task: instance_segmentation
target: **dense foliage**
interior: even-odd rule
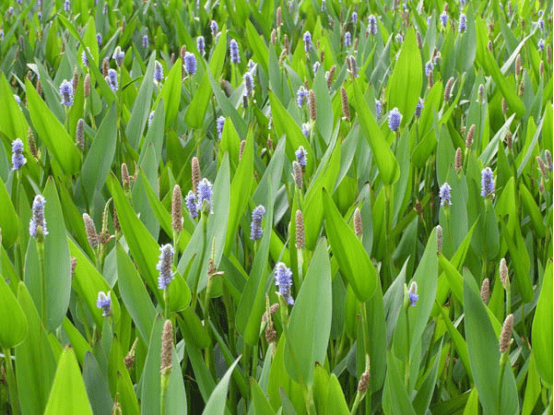
[[[405,414],[552,414],[553,321],[552,208],[553,188],[552,3],[535,1],[377,1],[175,0],[10,0],[0,2],[0,274],[0,411],[7,414]]]

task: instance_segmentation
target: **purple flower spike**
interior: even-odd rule
[[[73,86],[72,82],[68,81],[69,80],[64,80],[60,85],[60,95],[61,95],[63,99],[61,103],[68,107],[72,106],[74,102],[73,101],[73,97],[74,93]]]
[[[149,44],[149,40],[148,35],[144,35],[142,39],[142,45],[144,49],[147,49]]]
[[[102,35],[101,33],[97,33],[96,36],[98,47],[101,47],[103,39]]]
[[[221,139],[221,137],[225,122],[225,117],[221,116],[217,118],[216,123],[217,130],[218,134],[218,138]]]
[[[200,55],[203,56],[205,55],[205,40],[203,36],[198,36],[197,41],[197,49]]]
[[[377,20],[375,16],[374,15],[370,15],[368,19],[368,29],[370,34],[375,35],[377,34]]]
[[[210,207],[210,213],[214,214],[213,213],[213,209],[212,194],[213,196],[212,184],[207,178],[203,178],[198,184],[197,191],[198,202],[197,200],[197,209],[202,210],[205,205]]]
[[[410,286],[408,294],[410,301],[410,306],[415,307],[419,297],[417,293],[417,283],[414,281],[413,281]]]
[[[252,215],[251,230],[250,239],[255,241],[261,239],[263,231],[261,225],[263,216],[266,212],[264,206],[260,205],[252,211]]]
[[[489,166],[488,168],[483,169],[481,173],[481,183],[482,187],[481,194],[482,198],[487,196],[495,191],[495,184],[493,178],[493,173]]]
[[[45,205],[46,201],[42,195],[36,195],[33,202],[32,209],[32,218],[31,218],[29,230],[32,237],[37,237],[37,230],[39,226],[42,227],[42,232],[44,236],[48,235],[44,213]]]
[[[290,293],[290,288],[292,284],[292,271],[283,263],[281,262],[276,265],[275,274],[274,272],[275,279],[275,283],[279,290],[279,294],[283,296],[287,303],[294,306],[294,300]]]
[[[418,103],[416,106],[415,113],[415,115],[418,119],[421,115],[422,110],[424,107],[424,100],[421,98],[419,98]]]
[[[174,275],[172,271],[172,266],[174,254],[174,249],[169,243],[160,247],[160,252],[159,261],[156,266],[156,268],[160,273],[158,280],[158,289],[166,289],[169,285],[173,279]]]
[[[389,128],[393,131],[397,131],[400,125],[402,119],[402,115],[396,107],[390,111],[389,116]]]
[[[305,50],[306,53],[310,51],[312,46],[312,37],[310,32],[308,31],[306,31],[303,36],[303,38]]]
[[[107,294],[101,291],[98,293],[97,304],[96,302],[97,308],[98,308],[103,310],[102,315],[104,317],[108,317],[111,313],[111,302],[110,291],[107,292]]]
[[[297,94],[297,103],[298,107],[302,107],[304,104],[308,103],[308,92],[303,85],[298,89]]]
[[[184,64],[186,72],[190,75],[194,75],[196,73],[197,67],[197,63],[196,58],[193,53],[187,52],[186,51],[184,58]]]
[[[163,68],[161,64],[157,61],[155,61],[154,77],[154,81],[158,83],[162,82],[163,78]]]
[[[23,144],[22,140],[18,138],[12,142],[12,162],[13,166],[12,170],[17,171],[21,169],[23,165],[27,162],[26,158],[23,155]]]
[[[230,49],[231,63],[236,64],[240,63],[240,57],[238,43],[233,38],[230,42]]]
[[[113,54],[112,58],[116,61],[116,65],[119,67],[123,66],[122,65],[125,54],[124,53],[119,46],[117,46]]]
[[[196,197],[192,190],[191,189],[185,198],[185,202],[190,214],[192,218],[197,218],[198,214],[196,206]]]
[[[462,33],[466,31],[467,25],[467,19],[465,14],[463,12],[460,16],[459,25],[459,33]]]
[[[344,43],[346,48],[350,47],[351,45],[351,34],[348,30],[344,35]]]
[[[358,13],[354,11],[353,13],[352,11],[352,21],[354,25],[356,25],[358,20]]]
[[[376,107],[376,114],[378,119],[380,119],[382,115],[382,105],[381,101],[376,99],[375,101]]]
[[[83,50],[82,55],[82,60],[83,66],[88,67],[89,64],[88,57],[85,50]],[[87,50],[89,51],[90,54],[90,50],[87,46]]]
[[[296,157],[298,162],[300,165],[300,166],[305,167],[307,163],[306,156],[309,153],[302,147],[304,146],[300,146],[295,152]]]
[[[446,28],[448,19],[448,16],[446,12],[444,11],[443,11],[440,16],[440,19],[443,27]]]
[[[445,183],[440,187],[439,194],[441,201],[441,206],[446,207],[444,206],[449,206],[452,204],[451,201],[451,186],[447,183]]]
[[[116,92],[118,89],[117,71],[113,69],[109,69],[108,71],[108,75],[106,78],[106,80],[112,90],[112,91]]]

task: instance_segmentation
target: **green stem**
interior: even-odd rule
[[[257,376],[258,358],[258,343],[255,343],[257,344],[253,346],[252,365],[251,372],[252,370],[252,377],[257,380]]]
[[[170,298],[169,289],[167,286],[164,290],[163,297],[164,295],[164,316],[166,320],[170,318]]]
[[[357,391],[354,403],[353,404],[352,409],[350,413],[351,415],[355,415],[357,412],[359,406],[363,399],[365,395],[366,394],[363,394],[359,391]]]
[[[20,413],[18,393],[17,385],[12,363],[10,350],[11,349],[7,348],[3,350],[5,358],[6,363],[6,367],[8,387],[10,393],[12,413],[16,414]]]
[[[39,259],[40,276],[41,286],[41,312],[42,322],[45,330],[47,330],[46,322],[47,322],[46,292],[46,275],[45,256],[45,252],[44,241],[36,240],[36,246]],[[44,238],[42,235],[40,238]]]
[[[192,297],[191,307],[193,311],[196,309],[196,305],[198,300],[198,286],[200,278],[200,274],[202,270],[202,265],[204,260],[206,247],[207,243],[207,216],[202,212],[201,218],[203,229],[203,235],[202,248],[197,275],[194,284],[193,288]]]
[[[500,374],[498,392],[498,413],[501,413],[502,403],[502,387],[505,368],[506,364],[509,359],[509,351],[506,351],[506,352],[502,354],[500,362]]]
[[[405,378],[407,391],[409,390],[409,386],[410,364],[410,342],[409,321],[409,305],[408,305],[405,310],[406,314],[406,330],[407,334],[406,343],[406,352],[407,354],[406,363]]]

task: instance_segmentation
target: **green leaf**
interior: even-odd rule
[[[107,176],[109,172],[114,158],[117,141],[116,116],[116,108],[114,103],[108,113],[104,118],[100,126],[85,160],[82,169],[81,179],[84,189],[83,193],[89,198],[93,197],[95,189],[100,191],[104,185]]]
[[[396,106],[402,115],[402,119],[401,126],[407,126],[413,117],[421,93],[423,76],[422,71],[421,55],[416,40],[415,30],[412,26],[407,33],[401,49],[400,54],[387,84],[387,107],[392,109]]]
[[[2,244],[6,249],[11,248],[18,238],[19,230],[21,226],[21,221],[14,208],[12,201],[3,181],[0,179],[0,200],[3,200],[0,204],[0,228],[2,232],[1,236]]]
[[[334,256],[339,264],[343,276],[350,283],[357,297],[361,301],[366,301],[372,297],[375,291],[377,284],[377,273],[370,259],[361,242],[355,235],[353,230],[342,217],[331,198],[325,189],[323,192],[323,204],[326,220],[325,227]]]
[[[275,413],[272,408],[263,391],[260,386],[252,376],[250,379],[250,386],[252,397],[252,403],[256,414],[260,414],[275,415]]]
[[[346,415],[350,414],[343,391],[337,376],[334,373],[330,375],[329,386],[328,398],[326,412],[327,414],[340,415]]]
[[[115,247],[116,251],[117,267],[118,283],[122,299],[138,330],[145,342],[149,339],[156,314],[156,310],[144,285],[132,261],[125,252],[120,244]]]
[[[363,134],[370,147],[373,154],[379,156],[374,156],[374,160],[376,161],[383,184],[390,185],[396,182],[400,176],[400,170],[399,165],[388,143],[383,135],[379,126],[375,120],[363,95],[360,88],[360,81],[353,82],[354,92],[354,102],[359,121],[362,128]]]
[[[92,348],[78,330],[66,316],[62,325],[64,331],[73,349],[74,349],[80,365],[83,365],[84,360],[86,352],[92,352]]]
[[[0,349],[9,349],[15,347],[23,341],[27,335],[28,327],[27,321],[24,313],[17,301],[9,286],[5,282],[4,277],[0,275]]]
[[[80,161],[80,155],[74,142],[64,127],[51,111],[36,91],[30,81],[27,78],[25,81],[27,97],[27,101],[30,115],[34,127],[40,137],[44,142],[53,156],[60,165],[66,174],[71,175],[79,171]]]
[[[289,320],[287,332],[288,336],[285,351],[285,368],[293,380],[309,386],[313,383],[314,367],[316,363],[324,364],[331,329],[332,309],[331,268],[327,251],[327,245],[324,239],[318,244],[306,275],[303,281]]]
[[[15,367],[21,410],[24,415],[40,414],[44,413],[56,368],[56,362],[53,352],[39,316],[32,299],[23,282],[19,282],[18,291],[18,300],[22,310],[25,314],[28,325],[28,335],[22,343],[16,347],[15,353],[16,363]]]
[[[85,415],[93,414],[83,381],[75,353],[72,348],[66,348],[63,352],[59,361],[58,367],[44,414],[47,415],[68,415],[77,413]]]
[[[90,350],[85,356],[83,365],[83,379],[87,393],[90,399],[91,406],[94,413],[110,413],[113,407],[114,403],[110,394],[107,374],[102,372],[102,370],[98,362]]]
[[[177,115],[181,96],[182,74],[182,68],[181,59],[179,58],[173,65],[173,66],[164,82],[162,89],[155,103],[155,108],[162,98],[165,106],[165,124],[166,128],[173,122]]]
[[[405,387],[405,380],[400,374],[398,358],[395,357],[394,353],[389,351],[387,354],[388,369],[383,392],[383,408],[386,414],[391,414],[416,415],[414,408],[412,406]]]
[[[553,360],[552,356],[553,344],[553,284],[553,265],[552,260],[549,260],[544,273],[543,281],[532,327],[532,344],[538,372],[544,383],[550,388],[552,387],[553,371]]]
[[[227,394],[230,378],[232,374],[235,367],[240,359],[240,355],[235,361],[229,368],[223,377],[217,385],[213,391],[202,413],[208,415],[223,415],[225,411],[226,405]]]
[[[149,116],[153,89],[153,76],[156,57],[156,53],[154,50],[150,56],[150,57],[147,69],[144,75],[143,80],[132,110],[130,119],[125,131],[125,134],[129,143],[133,149],[137,150],[141,140],[143,132]]]
[[[260,63],[265,73],[268,73],[269,57],[269,52],[267,47],[264,42],[264,37],[259,35],[250,20],[246,20],[246,30],[247,40],[256,62]]]
[[[24,115],[21,109],[14,98],[12,90],[5,76],[4,71],[0,75],[0,102],[2,105],[4,116],[0,117],[0,131],[7,136],[10,141],[20,138],[27,145],[24,147],[28,147],[27,138],[27,133],[28,125]]]

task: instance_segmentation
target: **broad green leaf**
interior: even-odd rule
[[[255,413],[260,414],[274,415],[275,413],[266,397],[264,392],[254,378],[250,377],[250,388],[252,396],[252,402]]]
[[[223,377],[217,385],[213,391],[202,413],[208,415],[223,415],[225,411],[226,407],[227,394],[230,378],[235,367],[240,359],[240,357],[235,360],[235,361],[229,368]]]
[[[268,49],[264,42],[264,37],[259,35],[254,27],[250,21],[251,20],[246,20],[246,30],[247,40],[256,62],[260,63],[265,73],[268,73],[269,58],[269,54]]]
[[[388,365],[383,394],[383,408],[386,414],[390,414],[417,415],[409,399],[405,386],[405,381],[402,375],[400,374],[398,358],[391,352],[387,352],[387,359]]]
[[[0,204],[0,224],[2,245],[7,249],[11,247],[16,242],[21,225],[21,221],[16,212],[12,201],[3,181],[0,178],[0,200],[3,200]]]
[[[394,70],[387,83],[387,107],[392,109],[396,106],[402,115],[401,127],[409,124],[413,116],[421,93],[423,76],[422,71],[421,55],[416,40],[415,29],[413,27],[408,30],[397,61],[395,65]]]
[[[118,284],[122,299],[138,330],[141,335],[143,340],[147,341],[152,330],[153,323],[156,315],[156,311],[142,280],[131,260],[125,252],[120,244],[115,246],[116,252],[117,264]]]
[[[0,347],[2,350],[6,349],[10,349],[21,343],[27,335],[28,327],[27,320],[23,311],[17,301],[9,286],[6,283],[3,276],[0,275]]]
[[[90,400],[90,404],[94,413],[110,413],[113,407],[114,403],[110,394],[107,374],[102,372],[102,370],[97,360],[94,356],[90,350],[84,357],[83,370],[83,379],[86,391]]]
[[[74,142],[64,127],[51,111],[34,88],[30,81],[26,79],[26,84],[27,101],[30,115],[33,125],[39,136],[44,142],[53,156],[60,165],[66,174],[71,175],[78,172],[80,164],[80,155]]]
[[[0,131],[11,141],[12,141],[19,137],[26,145],[24,146],[28,148],[27,137],[27,133],[28,125],[22,110],[14,98],[12,89],[9,84],[3,71],[0,75],[0,102],[2,105],[4,117],[0,117]]]
[[[383,184],[390,185],[396,182],[400,176],[400,170],[399,165],[396,159],[372,114],[360,88],[360,82],[358,81],[353,83],[354,91],[354,103],[360,124],[365,138],[369,145],[374,156],[373,158],[377,164]]]
[[[155,106],[157,106],[161,99],[163,99],[165,110],[165,124],[166,128],[172,123],[177,115],[181,98],[182,70],[182,66],[181,59],[177,59],[164,82],[162,89],[156,101]]]
[[[72,347],[75,351],[76,355],[80,365],[83,365],[84,360],[86,352],[92,352],[92,348],[78,330],[66,316],[62,325],[64,331]]]
[[[552,305],[553,291],[553,269],[552,260],[549,260],[544,273],[543,282],[536,310],[532,328],[532,344],[538,372],[543,382],[551,389],[552,383],[553,373],[552,369],[553,365],[552,361],[553,339],[553,309]]]
[[[44,414],[47,415],[56,415],[73,414],[77,413],[85,415],[93,414],[92,410],[74,351],[70,348],[66,348],[61,355],[47,405]]]
[[[339,381],[335,374],[331,374],[329,382],[329,386],[328,399],[327,404],[326,413],[330,415],[348,415],[350,412],[347,405],[343,390]]]
[[[339,264],[343,276],[350,283],[357,297],[361,301],[366,301],[372,297],[375,291],[377,283],[377,273],[368,255],[359,239],[356,236],[353,230],[342,217],[335,204],[325,189],[323,192],[323,204],[326,219],[325,226],[327,234],[334,256]]]
[[[39,316],[32,299],[23,282],[20,282],[18,288],[18,300],[28,323],[28,335],[20,345],[16,347],[15,354],[16,362],[15,369],[21,410],[23,415],[31,415],[44,413],[56,368],[56,360]]]
[[[288,336],[285,351],[285,368],[293,380],[309,386],[313,383],[314,369],[315,363],[324,364],[331,327],[332,309],[331,268],[327,251],[327,245],[324,238],[318,245],[312,258],[306,275],[303,281],[291,313],[287,331]]]

